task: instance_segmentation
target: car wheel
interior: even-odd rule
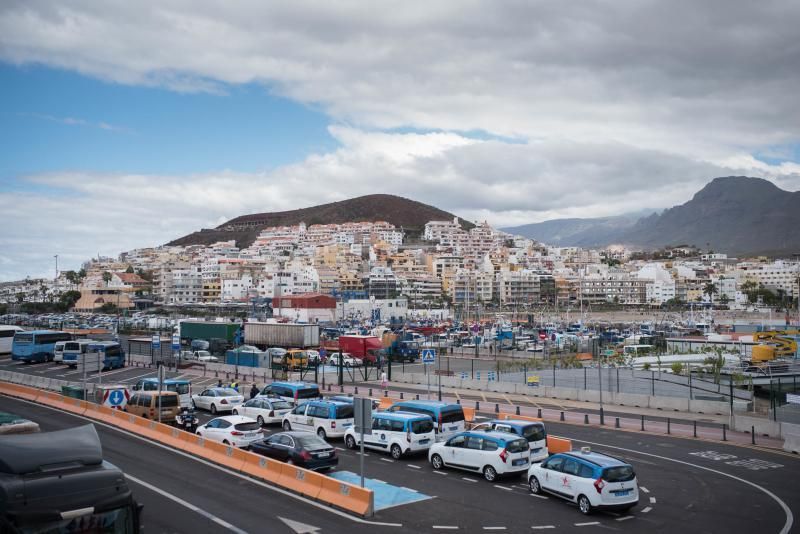
[[[265,424],[263,417],[259,415],[257,418],[257,423],[258,421],[259,426],[263,427]]]
[[[487,481],[491,482],[495,481],[497,477],[497,473],[494,467],[488,465],[484,467],[483,471],[484,477]]]
[[[578,505],[580,510],[582,514],[587,515],[591,514],[592,510],[591,504],[588,498],[584,495],[580,495],[578,498]]]
[[[197,410],[197,406],[195,402],[194,401],[193,399],[192,401],[192,406],[193,410]]]
[[[196,433],[197,436],[202,437],[202,433],[198,431]]]
[[[226,445],[230,445],[230,444],[228,440],[223,440],[223,444]]]
[[[212,415],[216,415],[217,413],[217,409],[215,405],[216,404],[211,404],[210,411]]]
[[[540,494],[542,490],[540,484],[538,480],[535,476],[531,476],[529,480],[529,488],[531,493],[536,495]]]
[[[348,449],[355,449],[356,447],[356,442],[353,436],[349,435],[347,435],[345,439],[345,444]]]
[[[291,431],[291,423],[290,425],[289,421],[284,421],[283,424],[283,429],[286,431]]]
[[[396,444],[393,444],[391,448],[391,456],[395,459],[400,459],[403,453],[403,452],[400,446]]]
[[[444,465],[442,459],[438,454],[434,454],[431,458],[431,464],[433,468],[437,470],[442,469]]]
[[[325,440],[327,436],[325,431],[324,428],[320,428],[317,430],[317,434],[321,439]]]
[[[232,415],[239,415],[238,410],[234,409],[232,412]]]

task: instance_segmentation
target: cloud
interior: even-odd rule
[[[795,101],[800,88],[800,55],[796,35],[800,3],[731,1],[651,1],[510,2],[497,5],[471,1],[405,2],[392,8],[363,5],[363,1],[270,3],[243,1],[235,5],[199,0],[168,0],[150,4],[117,2],[30,0],[4,3],[0,10],[0,58],[17,64],[42,63],[125,84],[166,87],[178,91],[206,91],[224,94],[228,86],[255,82],[276,93],[320,107],[335,120],[369,129],[417,128],[456,131],[482,130],[495,135],[526,139],[564,139],[581,142],[609,141],[718,162],[740,154],[751,154],[760,147],[797,143],[800,136],[800,110]]]
[[[130,133],[133,131],[126,127],[110,124],[102,121],[96,122],[80,118],[68,117],[59,117],[48,114],[21,112],[17,115],[36,118],[70,126],[85,126],[97,128],[109,131]]]
[[[341,146],[333,152],[312,155],[303,161],[261,173],[226,171],[189,175],[157,175],[62,172],[28,176],[25,181],[37,185],[35,194],[21,190],[0,193],[0,213],[17,223],[0,234],[0,248],[8,261],[0,262],[0,280],[20,279],[29,274],[52,276],[53,254],[59,254],[61,268],[77,268],[81,262],[94,255],[114,255],[133,248],[159,245],[203,227],[213,227],[230,218],[247,213],[289,210],[374,193],[394,193],[440,207],[469,220],[487,220],[495,226],[510,226],[560,217],[586,217],[618,214],[648,208],[664,208],[684,202],[713,177],[734,174],[753,174],[754,168],[725,168],[668,153],[645,150],[615,142],[589,143],[554,141],[519,143],[475,139],[452,133],[381,133],[337,126],[329,130]],[[781,175],[779,167],[759,163],[759,174],[800,190],[800,174]]]

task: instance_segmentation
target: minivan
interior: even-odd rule
[[[57,341],[54,347],[54,353],[53,362],[58,363],[63,363],[64,350],[66,341]]]
[[[371,433],[364,433],[364,447],[389,452],[393,458],[400,459],[404,454],[428,450],[435,441],[435,433],[433,421],[430,416],[421,414],[400,412],[372,413],[372,424]],[[351,426],[345,432],[345,445],[350,449],[354,449],[361,443],[360,439],[361,433],[355,431],[355,427]]]
[[[299,382],[274,382],[266,386],[261,390],[260,395],[271,397],[279,397],[295,404],[299,404],[310,400],[323,398],[317,384],[298,381]]]
[[[524,438],[529,442],[530,448],[530,459],[532,463],[542,461],[548,457],[548,452],[546,440],[547,435],[543,422],[510,419],[504,420],[497,419],[478,424],[473,426],[472,430],[495,431],[506,432],[511,433]]]
[[[149,419],[158,420],[159,398],[159,392],[144,392],[140,391],[132,395],[127,404],[124,410],[129,413]],[[161,391],[160,397],[161,421],[167,423],[173,423],[180,410],[180,406],[179,397],[177,393],[169,391]]]
[[[434,423],[436,432],[436,441],[442,441],[465,430],[465,416],[461,405],[438,401],[414,400],[396,402],[388,408],[387,412],[407,412],[421,414],[430,416]]]
[[[297,406],[283,417],[282,426],[285,431],[298,430],[303,430],[314,432],[323,439],[330,437],[342,437],[348,427],[352,426],[354,421],[354,404],[348,403],[317,400],[313,400]]]

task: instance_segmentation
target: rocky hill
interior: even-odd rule
[[[339,224],[347,222],[374,221],[386,221],[404,229],[410,236],[419,235],[428,221],[435,220],[452,220],[455,215],[429,205],[398,196],[383,194],[374,194],[297,210],[244,215],[230,220],[213,229],[204,229],[174,240],[167,244],[184,246],[198,244],[207,245],[220,241],[235,239],[238,247],[245,247],[251,244],[263,228],[274,226],[294,225],[304,221],[307,225],[320,224]],[[473,224],[462,220],[462,227],[473,228]]]
[[[626,216],[597,219],[561,219],[504,230],[544,242],[565,246],[602,246],[616,243],[648,248],[679,244],[690,244],[733,255],[754,254],[785,255],[800,251],[800,192],[784,191],[765,179],[738,176],[715,178],[684,204],[668,209],[661,213],[639,218]]]

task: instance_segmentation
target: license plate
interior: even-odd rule
[[[449,430],[452,431],[457,431],[458,429],[458,427],[456,426],[452,426],[454,427],[449,427]]]
[[[257,436],[257,433],[246,433],[245,436],[247,438],[249,438]]]
[[[614,495],[617,497],[621,497],[629,495],[632,491],[631,489],[626,489],[628,490],[621,490],[613,491]]]
[[[513,460],[512,465],[516,466],[521,465],[527,464],[528,463],[528,459],[527,458],[523,458],[521,459],[517,459]]]
[[[346,423],[342,425],[344,426],[342,427],[347,428],[353,426],[353,424],[351,423]]]
[[[419,444],[425,444],[429,443],[430,440],[428,439],[421,439],[423,440],[419,440]]]
[[[331,453],[329,452],[320,452],[322,453],[318,453],[317,456],[319,458],[325,458],[329,457]]]

